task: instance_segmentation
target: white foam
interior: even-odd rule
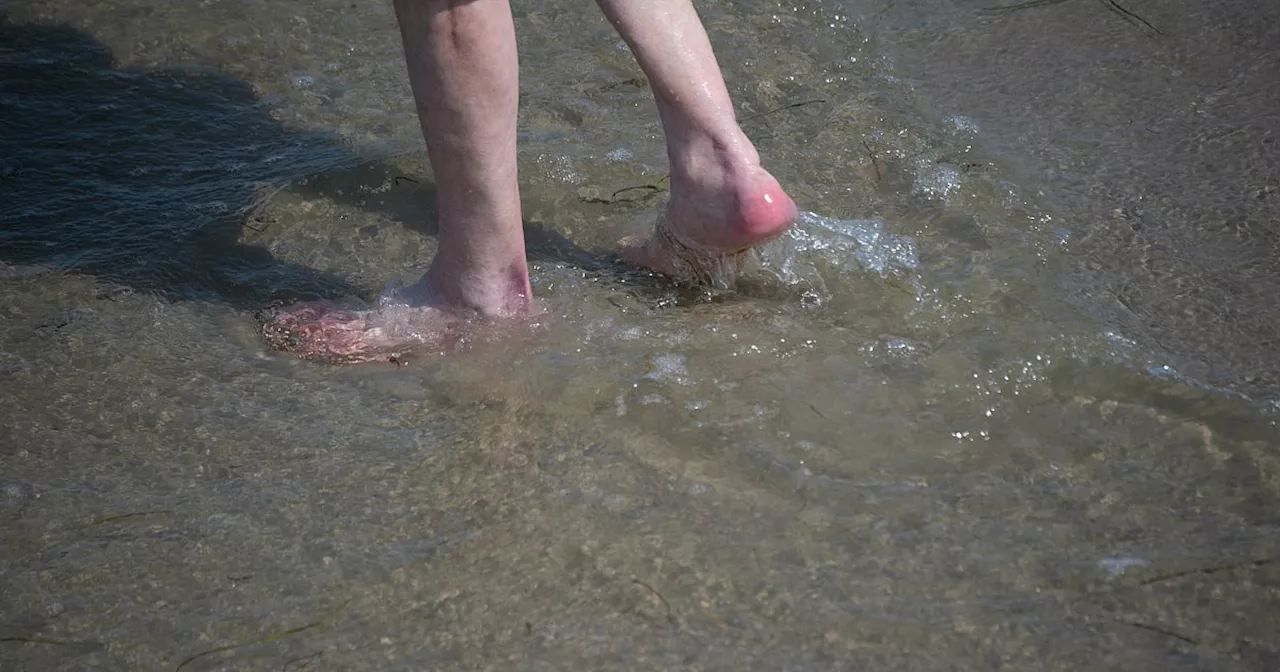
[[[807,283],[817,286],[819,292],[825,293],[825,285],[813,264],[813,258],[817,257],[840,269],[848,269],[854,265],[883,276],[893,273],[911,273],[919,266],[915,241],[910,236],[888,233],[882,219],[837,219],[802,211],[796,223],[783,237],[759,249],[760,260],[786,283],[792,285]]]
[[[915,190],[932,198],[945,199],[959,187],[960,173],[955,167],[947,165],[934,165],[922,161],[919,165],[918,175],[915,184]]]

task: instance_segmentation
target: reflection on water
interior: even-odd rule
[[[1205,376],[1181,363],[1187,350],[1116,321],[1106,273],[1081,274],[1077,240],[1106,235],[1049,180],[1032,179],[988,110],[928,107],[894,64],[904,19],[884,8],[882,34],[842,3],[703,3],[747,130],[808,212],[732,290],[688,291],[616,264],[611,242],[651,223],[664,183],[662,148],[647,89],[607,24],[579,2],[518,6],[524,72],[521,169],[535,288],[549,314],[534,330],[404,366],[321,367],[264,349],[251,312],[274,297],[356,294],[370,300],[391,280],[413,278],[434,250],[434,188],[420,151],[389,7],[326,3],[121,4],[89,8],[47,1],[10,15],[1,54],[16,74],[0,83],[4,107],[42,114],[6,127],[0,214],[0,606],[0,666],[4,669],[939,669],[1274,669],[1280,649],[1271,617],[1280,606],[1280,458],[1272,387]],[[1117,174],[1143,160],[1138,154],[1102,157]],[[909,30],[928,32],[936,15],[923,11]]]

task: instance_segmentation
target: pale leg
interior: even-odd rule
[[[262,332],[269,345],[311,359],[335,362],[388,361],[419,351],[448,349],[467,315],[510,316],[528,311],[531,295],[523,237],[516,162],[518,67],[514,28],[508,0],[396,0],[395,8],[401,29],[408,71],[438,190],[439,228],[437,253],[421,280],[399,292],[395,302],[379,308],[359,308],[328,301],[310,302],[264,313]]]
[[[514,26],[508,0],[396,0],[395,7],[403,38],[408,71],[438,191],[439,215],[438,251],[422,281],[405,294],[435,307],[494,315],[524,311],[531,297],[523,237],[516,162],[518,67]]]
[[[509,316],[528,311],[531,297],[522,227],[516,163],[518,68],[514,28],[508,0],[395,0],[409,74],[438,191],[439,210],[438,252],[421,280],[398,295],[411,306],[373,310],[352,310],[330,302],[314,302],[271,313],[262,327],[271,345],[309,358],[347,362],[393,359],[423,347],[437,348],[448,341],[460,315]],[[726,88],[700,20],[688,0],[598,0],[650,77],[665,131],[671,167],[671,193],[666,211],[649,237],[623,248],[624,258],[684,281],[707,282],[706,269],[784,231],[796,217],[796,206],[759,162],[757,151],[739,129]]]
[[[665,132],[670,165],[671,189],[667,210],[654,235],[624,250],[624,256],[633,262],[675,275],[689,271],[688,258],[733,254],[781,234],[797,217],[796,205],[761,164],[756,149],[739,128],[730,98],[707,35],[690,0],[597,0],[599,4],[629,46],[649,78]]]

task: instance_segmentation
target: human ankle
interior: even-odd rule
[[[414,297],[426,305],[446,310],[474,312],[485,317],[524,312],[532,298],[526,261],[522,257],[506,265],[492,268],[464,267],[438,255],[417,285]]]
[[[757,165],[759,161],[758,154],[748,139],[735,127],[731,129],[719,129],[711,131],[703,129],[690,129],[668,134],[668,157],[673,178],[686,177],[696,179]]]

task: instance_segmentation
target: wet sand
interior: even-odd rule
[[[550,316],[519,338],[475,339],[464,352],[397,365],[334,367],[298,361],[265,348],[252,315],[273,300],[375,294],[392,278],[411,278],[433,254],[433,178],[421,152],[390,6],[341,3],[10,3],[0,37],[0,105],[16,119],[0,137],[0,670],[816,670],[849,669],[1274,670],[1280,663],[1280,448],[1271,338],[1275,155],[1266,4],[1127,3],[1161,32],[1134,25],[1102,4],[1077,0],[991,15],[974,3],[700,3],[748,132],[805,209],[845,223],[840,235],[809,222],[762,255],[762,268],[732,292],[688,292],[616,264],[608,245],[651,222],[664,177],[661,140],[643,79],[593,7],[568,1],[517,7],[523,62],[521,172],[535,288]]]

